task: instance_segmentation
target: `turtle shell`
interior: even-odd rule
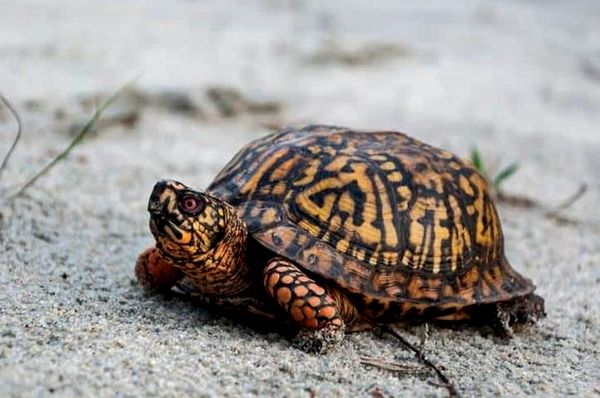
[[[209,192],[236,207],[253,237],[270,250],[293,261],[306,270],[335,283],[348,291],[379,302],[402,303],[420,307],[457,308],[469,305],[502,301],[531,293],[534,289],[532,283],[512,269],[504,255],[501,225],[485,179],[468,163],[449,152],[438,149],[398,132],[366,132],[328,126],[310,126],[303,129],[291,129],[255,140],[242,149],[218,175],[208,188]]]

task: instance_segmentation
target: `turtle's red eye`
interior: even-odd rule
[[[197,210],[200,205],[200,201],[196,198],[192,196],[184,196],[181,201],[181,205],[182,209],[188,212],[193,212]]]

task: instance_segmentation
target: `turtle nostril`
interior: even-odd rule
[[[161,197],[165,191],[168,187],[168,183],[164,180],[159,180],[154,186],[149,199],[148,206],[148,211],[153,214],[160,214],[166,207],[167,203],[161,203]]]

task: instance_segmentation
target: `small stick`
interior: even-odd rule
[[[442,371],[432,362],[423,354],[423,352],[413,345],[402,336],[395,330],[391,327],[387,326],[381,326],[381,330],[397,338],[401,343],[415,354],[418,360],[431,369],[436,373],[438,377],[442,382],[443,386],[447,388],[450,397],[458,397],[458,393],[454,385]]]
[[[0,166],[0,178],[3,171],[6,169],[8,162],[20,139],[22,134],[22,122],[19,114],[6,97],[0,93],[0,101],[4,104],[13,116],[17,123],[17,133],[13,141]]]
[[[567,209],[580,199],[587,191],[588,187],[588,183],[582,183],[574,193],[553,209],[547,211],[545,215],[547,218],[556,219],[560,217],[561,212]]]
[[[422,373],[429,372],[428,370],[419,366],[414,366],[393,362],[389,362],[381,360],[382,359],[366,356],[361,356],[360,359],[361,364],[369,366],[372,366],[377,368],[394,372],[407,373]]]
[[[529,208],[541,208],[544,206],[534,199],[519,195],[505,193],[504,191],[498,190],[496,195],[499,202],[503,202],[508,204],[514,207]]]
[[[53,167],[67,156],[77,144],[79,144],[87,134],[95,125],[102,114],[118,97],[121,93],[133,83],[132,81],[126,84],[119,89],[103,103],[99,109],[95,112],[93,116],[71,141],[68,146],[28,181],[14,194],[9,197],[9,200],[21,195],[29,188],[40,178],[49,172]]]

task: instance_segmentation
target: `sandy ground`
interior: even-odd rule
[[[600,6],[594,1],[502,1],[416,2],[399,6],[397,1],[360,2],[258,1],[92,1],[0,0],[0,90],[17,105],[24,121],[25,135],[0,184],[0,396],[386,396],[446,396],[431,374],[392,372],[360,365],[361,355],[417,366],[413,356],[392,339],[367,333],[350,335],[337,351],[322,357],[300,353],[277,333],[260,333],[178,299],[145,295],[133,278],[133,264],[138,253],[151,243],[145,205],[154,180],[171,176],[201,189],[245,142],[267,132],[269,126],[320,122],[362,128],[397,129],[466,157],[474,144],[492,164],[505,165],[518,160],[521,170],[505,184],[505,191],[534,198],[549,207],[557,205],[585,182],[590,187],[584,197],[562,214],[572,222],[559,222],[545,218],[543,210],[500,205],[509,257],[518,270],[535,280],[547,304],[548,318],[504,345],[469,328],[457,330],[433,328],[423,350],[442,366],[464,396],[600,396],[600,111]],[[113,107],[106,122],[59,166],[15,202],[5,198],[69,142],[73,128],[91,114],[97,95],[103,96],[137,75],[136,90]],[[4,109],[0,113],[0,150],[5,153],[15,128]],[[404,334],[413,342],[419,341],[419,329],[409,327]]]

